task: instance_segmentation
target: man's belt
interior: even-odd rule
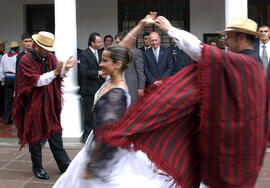
[[[5,78],[15,78],[15,73],[10,72],[6,72],[5,74]]]

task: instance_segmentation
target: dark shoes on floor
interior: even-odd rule
[[[49,179],[49,177],[45,170],[43,168],[37,169],[33,168],[32,170],[36,177],[40,179],[47,179],[45,180]]]

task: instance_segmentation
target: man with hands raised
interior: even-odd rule
[[[21,149],[25,144],[29,144],[29,151],[31,155],[32,165],[32,170],[36,177],[42,179],[49,179],[49,177],[42,165],[42,159],[41,144],[42,140],[48,139],[49,145],[61,173],[64,173],[71,161],[63,147],[62,138],[62,129],[60,121],[61,105],[62,98],[61,93],[61,83],[63,78],[69,70],[71,68],[75,65],[76,61],[70,57],[65,64],[61,61],[57,61],[56,56],[50,52],[54,51],[54,35],[51,33],[42,31],[33,35],[34,45],[33,50],[31,50],[20,59],[17,76],[16,85],[16,90],[13,114],[13,118],[18,130],[18,136],[21,141]]]

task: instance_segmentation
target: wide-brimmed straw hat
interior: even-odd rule
[[[5,44],[7,41],[8,40],[0,40],[0,44]]]
[[[38,45],[44,49],[50,51],[55,51],[54,44],[54,35],[52,33],[44,31],[41,31],[37,34],[32,35],[33,40],[35,41],[37,45]]]
[[[260,34],[261,33],[257,32],[257,27],[258,27],[256,22],[250,19],[245,18],[235,17],[236,18],[232,18],[226,26],[225,30],[220,31],[216,32],[219,33],[224,34],[228,32],[239,32],[248,34],[256,36],[259,36]]]
[[[12,41],[8,47],[11,48],[16,48],[20,46],[20,43],[16,42],[17,41]]]

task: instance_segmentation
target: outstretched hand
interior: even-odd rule
[[[74,67],[77,61],[76,59],[72,59],[73,56],[71,56],[71,58],[70,56],[66,62],[65,66],[65,70],[67,71],[71,68]]]
[[[157,14],[156,12],[152,12],[152,11],[147,15],[146,15],[144,19],[143,19],[140,21],[146,25],[154,24],[155,23],[154,19],[155,21]]]
[[[162,16],[158,16],[155,20],[155,25],[159,27],[162,31],[167,33],[168,31],[172,26],[170,22],[166,18]]]

